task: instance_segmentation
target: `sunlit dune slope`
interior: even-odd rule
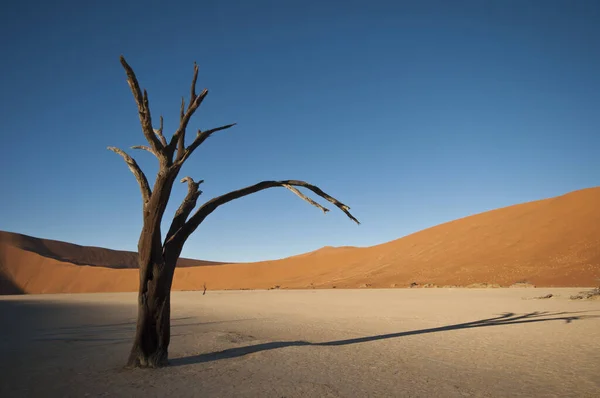
[[[208,289],[268,288],[278,286],[282,288],[338,288],[407,286],[411,283],[464,286],[475,283],[487,283],[508,286],[516,282],[525,281],[540,286],[593,286],[599,284],[600,272],[600,187],[572,192],[562,196],[507,207],[467,217],[433,227],[387,243],[367,248],[344,247],[338,248],[326,247],[316,251],[280,260],[241,264],[224,264],[181,267],[176,272],[173,286],[175,290],[201,289],[205,283]],[[83,247],[7,233],[0,233],[0,288],[2,293],[104,292],[137,290],[137,271],[133,269],[110,269],[105,267],[131,268],[135,261],[135,254],[104,249]]]

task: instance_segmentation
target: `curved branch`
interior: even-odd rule
[[[293,187],[303,187],[308,189],[333,204],[345,213],[350,219],[360,225],[360,222],[349,212],[350,208],[333,197],[327,194],[316,186],[300,180],[284,180],[280,181],[264,181],[257,184],[234,191],[212,199],[201,206],[189,220],[182,227],[171,236],[171,239],[187,239],[204,220],[210,214],[220,206],[233,200],[273,187],[285,187],[291,190],[304,200],[326,212],[327,209],[305,196]]]
[[[165,240],[165,242],[169,240],[185,223],[189,215],[195,207],[198,199],[202,192],[198,189],[200,184],[204,182],[203,180],[196,182],[190,177],[184,177],[181,181],[182,183],[187,182],[188,184],[188,192],[175,214]]]
[[[149,102],[146,90],[142,93],[136,76],[133,70],[121,54],[120,61],[126,72],[128,78],[127,81],[129,85],[138,108],[139,117],[144,135],[156,154],[161,154],[163,148],[162,144],[156,136],[152,124],[151,115],[149,107]]]
[[[126,153],[120,149],[115,147],[106,148],[116,153],[122,157],[133,174],[138,182],[142,196],[143,201],[144,205],[150,200],[151,194],[151,190],[149,184],[145,175],[135,160],[130,156]]]

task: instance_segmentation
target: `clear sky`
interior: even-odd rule
[[[154,118],[165,115],[165,130],[175,130],[181,95],[188,96],[194,60],[201,66],[198,86],[210,88],[210,94],[190,124],[191,132],[237,121],[238,126],[210,138],[192,157],[180,174],[205,180],[203,200],[266,179],[305,179],[348,204],[362,225],[357,226],[334,207],[326,216],[282,187],[269,190],[226,204],[209,216],[187,243],[183,256],[216,260],[249,261],[278,258],[329,246],[365,246],[386,242],[440,223],[499,207],[549,197],[600,184],[600,2],[595,0],[397,1],[97,1],[5,1],[0,16],[2,59],[0,66],[1,182],[0,229],[88,245],[135,251],[141,225],[141,199],[136,181],[120,157],[106,149],[110,144],[125,149],[144,142],[134,104],[118,58],[123,53],[149,93]],[[149,153],[130,150],[153,182],[157,162]],[[187,191],[183,184],[176,186],[166,215],[171,216]]]

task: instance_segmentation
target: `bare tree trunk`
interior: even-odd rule
[[[135,337],[126,367],[158,368],[168,365],[168,349],[170,341],[170,294],[177,258],[172,251],[168,256],[163,251],[160,228],[156,217],[163,213],[166,201],[149,202],[149,206],[145,213],[145,224],[140,236],[138,247],[138,259],[140,271],[140,277],[138,297],[138,313]],[[158,179],[157,184],[162,186],[162,181]]]
[[[162,280],[160,276],[156,281],[149,284],[149,289],[147,294],[140,292],[138,298],[138,318],[134,343],[130,353],[127,365],[129,367],[147,367],[154,368],[168,365],[168,347],[170,340],[170,292]]]
[[[160,264],[149,264],[148,277],[145,282],[141,282],[138,297],[138,316],[134,341],[126,367],[145,367],[154,368],[168,365],[168,348],[170,341],[170,294],[174,271],[174,265]]]

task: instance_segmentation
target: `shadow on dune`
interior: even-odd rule
[[[12,232],[0,231],[0,242],[20,248],[22,250],[62,262],[77,265],[105,267],[115,269],[138,269],[138,254],[135,252],[119,250],[90,246],[84,246],[55,240],[38,238],[27,235]],[[179,268],[214,265],[221,265],[225,263],[220,262],[180,258],[177,263]]]
[[[22,289],[8,277],[2,274],[0,270],[0,295],[21,295],[25,294],[24,290]]]
[[[20,295],[25,294],[25,291],[15,283],[15,281],[6,272],[3,268],[3,264],[0,263],[0,295]]]
[[[288,341],[272,342],[233,348],[221,351],[173,359],[169,360],[170,366],[179,366],[209,362],[224,359],[240,357],[258,352],[288,347],[311,346],[342,346],[415,335],[465,329],[495,326],[500,326],[555,321],[563,321],[568,324],[574,321],[600,317],[600,315],[576,315],[587,311],[580,312],[533,312],[520,315],[513,313],[505,313],[496,317],[469,322],[438,327],[371,336],[317,343],[313,343],[305,341]]]

